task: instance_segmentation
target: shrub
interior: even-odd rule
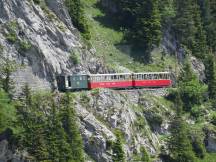
[[[80,63],[79,55],[78,57],[78,52],[72,50],[70,53],[70,60],[74,63],[72,64],[76,65]]]
[[[205,113],[205,108],[204,107],[195,105],[196,106],[192,107],[191,111],[191,115],[196,118],[198,118],[204,115]]]
[[[36,4],[40,4],[40,0],[34,0],[32,1]]]
[[[20,49],[19,50],[24,52],[28,50],[32,47],[31,43],[28,41],[20,41]]]
[[[11,43],[15,43],[17,41],[17,37],[16,32],[11,32],[7,34],[6,35],[6,39]]]
[[[216,126],[216,115],[215,111],[212,115],[211,119],[211,123]]]

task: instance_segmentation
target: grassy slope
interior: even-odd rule
[[[110,67],[114,68],[115,70],[120,72],[119,66],[122,66],[127,68],[134,72],[153,71],[161,71],[168,70],[171,66],[173,70],[175,66],[175,57],[165,56],[164,60],[161,60],[162,55],[160,49],[154,51],[152,55],[153,55],[153,64],[147,65],[146,65],[134,60],[131,56],[130,47],[126,46],[121,43],[123,38],[123,32],[119,30],[115,30],[114,27],[113,23],[110,17],[105,16],[105,14],[97,7],[96,6],[98,0],[82,0],[84,5],[86,14],[88,19],[88,23],[90,24],[91,28],[91,36],[92,34],[91,42],[96,49],[97,51],[97,55],[103,59],[106,64]],[[116,44],[120,44],[121,51],[116,45]]]

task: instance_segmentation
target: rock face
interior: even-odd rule
[[[169,119],[172,115],[171,111],[164,105],[157,102],[157,98],[161,98],[160,94],[165,94],[165,92],[152,93],[151,96],[148,91],[143,90],[115,91],[116,90],[100,89],[102,90],[86,91],[76,93],[77,98],[76,103],[76,109],[81,122],[81,130],[84,141],[86,151],[96,162],[108,162],[112,161],[112,152],[108,145],[108,141],[115,141],[116,138],[115,133],[116,130],[120,130],[124,137],[124,148],[127,161],[133,161],[134,152],[139,152],[139,147],[144,146],[151,155],[156,157],[162,144],[159,139],[160,135],[164,135],[168,134]]]
[[[33,1],[23,0],[22,1],[18,0],[0,0],[0,26],[1,30],[0,35],[0,45],[3,46],[3,56],[11,58],[9,59],[14,60],[21,66],[14,75],[17,90],[18,92],[26,81],[33,89],[49,89],[55,87],[55,78],[57,74],[74,73],[92,73],[105,72],[106,70],[101,62],[94,57],[94,53],[90,52],[95,50],[89,50],[80,42],[79,33],[73,26],[69,16],[62,0],[46,0],[47,4],[35,5]],[[75,54],[80,63],[74,64],[70,56],[71,54]],[[11,36],[12,32],[15,32],[15,36],[13,36],[16,40],[12,42],[8,37]],[[22,49],[25,41],[31,46],[27,49]]]

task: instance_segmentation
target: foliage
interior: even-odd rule
[[[181,98],[184,104],[184,109],[189,112],[194,105],[198,105],[202,103],[204,98],[204,94],[206,90],[205,86],[201,84],[197,78],[193,73],[190,65],[187,61],[184,65],[183,69],[179,77],[179,90]]]
[[[41,1],[39,0],[33,0],[35,4],[40,4]]]
[[[20,49],[18,50],[25,52],[29,50],[32,46],[30,42],[28,41],[20,41],[19,45],[20,43]]]
[[[136,155],[134,159],[133,160],[133,161],[142,162],[151,162],[151,159],[145,148],[142,146],[140,149],[140,153]]]
[[[6,27],[8,31],[6,34],[6,39],[11,43],[15,43],[18,39],[16,31],[18,27],[18,25],[16,21],[12,21],[6,24]]]
[[[193,148],[194,151],[197,157],[203,159],[205,156],[206,152],[205,147],[202,140],[197,137],[194,137],[192,144]]]
[[[14,124],[16,121],[16,110],[13,103],[11,101],[7,93],[5,93],[1,88],[0,90],[0,134],[4,131],[9,128],[9,129],[13,129],[15,128],[15,124]]]
[[[76,65],[80,63],[79,53],[75,50],[73,50],[70,52],[70,56],[69,56],[71,61],[72,61],[74,65]]]
[[[161,38],[161,18],[159,13],[158,0],[149,0],[145,1],[136,1],[137,5],[135,9],[137,12],[135,16],[136,16],[135,23],[130,34],[129,39],[133,39],[132,40],[134,44],[134,48],[139,48],[143,49],[145,53],[144,56],[141,56],[145,62],[149,62],[151,59],[150,53],[155,45],[158,46],[160,42]]]
[[[216,102],[215,104],[216,98],[216,70],[215,59],[213,55],[208,55],[205,60],[205,72],[207,80],[208,85],[209,99],[212,100],[213,107],[215,107],[216,109]]]
[[[212,112],[211,119],[211,123],[216,126],[216,112],[214,112],[213,114]]]
[[[89,27],[87,23],[87,21],[85,17],[82,4],[80,0],[65,0],[65,5],[67,6],[69,14],[73,23],[75,27],[77,27],[80,32],[82,33],[83,37],[87,40],[89,40],[91,36],[90,35]]]
[[[35,157],[37,161],[49,160],[50,161],[84,161],[83,148],[82,139],[80,135],[79,130],[76,124],[76,118],[75,113],[73,109],[73,104],[72,99],[68,94],[60,98],[57,102],[52,94],[48,93],[39,93],[33,94],[27,85],[23,89],[23,98],[16,105],[18,112],[17,111],[18,121],[18,125],[24,129],[22,133],[19,137],[19,145],[26,149],[31,155]]]
[[[63,126],[67,134],[67,140],[70,145],[71,151],[72,161],[78,161],[83,162],[84,160],[84,155],[82,139],[78,128],[77,123],[76,114],[74,108],[73,100],[69,94],[66,94],[63,100],[63,103],[65,106],[63,114],[62,113]]]
[[[120,131],[115,131],[116,138],[117,138],[115,142],[114,141],[112,145],[113,153],[113,161],[116,162],[124,162],[125,160],[125,156],[123,148],[122,137],[122,135]]]
[[[14,83],[12,78],[11,77],[12,73],[16,71],[17,66],[18,66],[15,61],[13,61],[8,58],[2,57],[4,58],[0,58],[2,59],[0,63],[0,88],[1,88],[12,97],[13,92],[14,88]]]
[[[175,34],[180,44],[184,45],[185,46],[192,51],[192,53],[196,56],[200,58],[204,58],[204,56],[206,53],[206,46],[207,48],[206,41],[206,37],[202,24],[201,19],[201,15],[197,1],[192,0],[184,1],[180,0],[176,0],[176,16],[174,20],[173,29],[174,27]]]
[[[206,107],[205,109],[205,107],[201,105],[201,106],[196,105],[192,107],[191,111],[191,115],[197,119],[200,117],[204,116],[205,114]]]
[[[194,152],[193,152],[191,143],[188,136],[187,124],[186,123],[182,117],[182,102],[180,96],[180,95],[178,92],[175,103],[176,107],[176,115],[172,122],[171,127],[171,135],[169,139],[169,147],[170,155],[173,160],[173,161],[180,162],[195,162],[195,157]]]

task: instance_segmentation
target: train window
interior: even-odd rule
[[[71,87],[71,77],[69,75],[67,79],[68,83],[68,86]]]
[[[146,80],[147,79],[147,75],[145,73],[144,75],[144,79]]]

